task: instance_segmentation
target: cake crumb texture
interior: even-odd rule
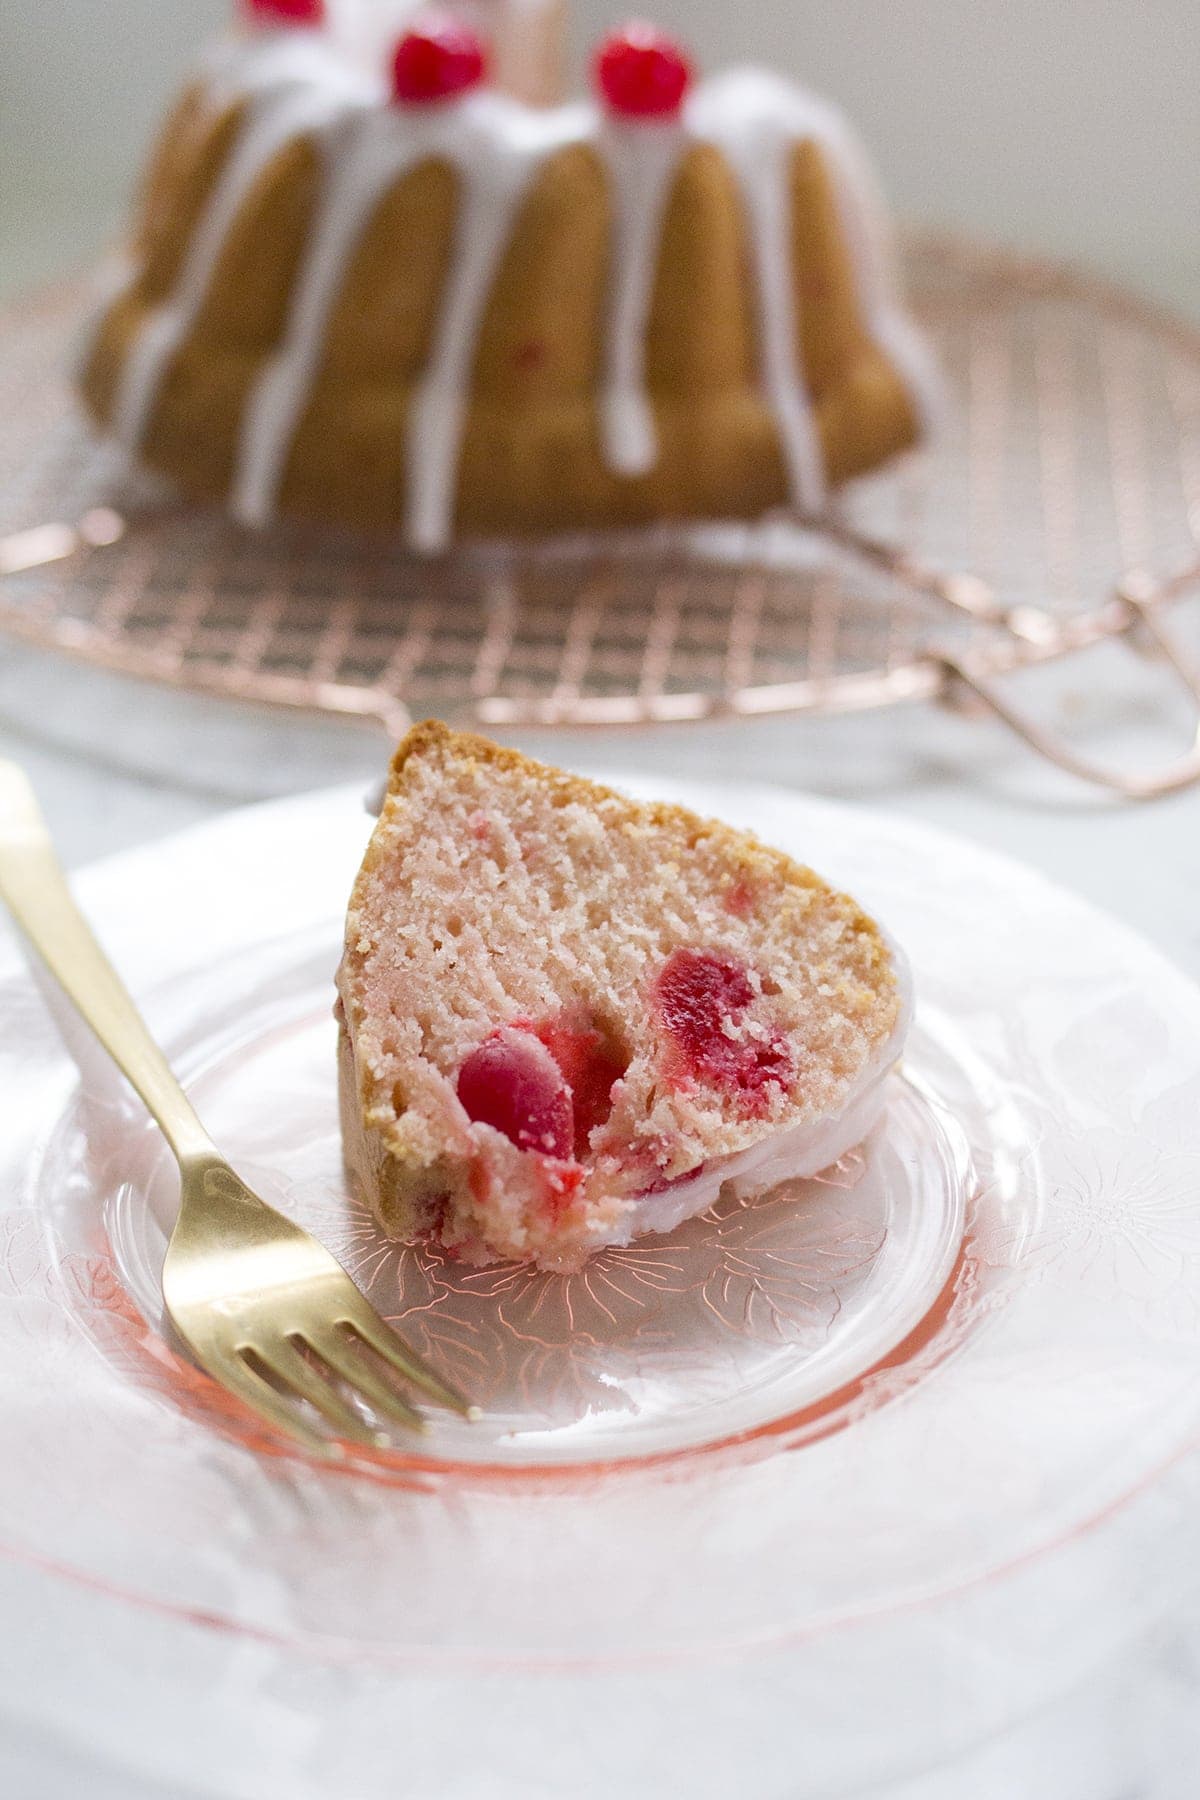
[[[351,899],[340,978],[343,1125],[348,1165],[394,1236],[432,1235],[472,1259],[506,1256],[571,1267],[612,1232],[629,1201],[783,1130],[834,1113],[896,1027],[902,1000],[891,953],[879,930],[851,898],[756,839],[672,805],[644,804],[432,721],[411,731],[394,756],[387,795]]]

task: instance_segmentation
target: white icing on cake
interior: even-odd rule
[[[604,383],[600,398],[600,414],[605,454],[612,469],[634,477],[651,472],[657,460],[657,442],[653,411],[644,381],[647,330],[657,270],[662,226],[674,180],[688,139],[679,125],[646,123],[632,127],[605,120],[598,135],[611,183],[614,221]]]
[[[539,112],[486,93],[463,102],[446,135],[453,147],[445,151],[461,178],[461,198],[455,250],[427,371],[415,396],[408,424],[407,468],[410,472],[406,540],[417,550],[435,552],[444,548],[452,534],[460,445],[480,324],[519,205],[540,165],[572,138],[574,112]],[[469,118],[483,124],[478,132],[464,126]]]
[[[767,237],[756,245],[763,303],[780,249],[780,219],[763,193],[783,185],[776,159],[788,156],[797,143],[812,141],[821,147],[825,167],[832,180],[839,221],[853,265],[857,295],[869,336],[891,361],[908,389],[923,435],[932,431],[940,410],[938,376],[923,339],[911,323],[900,296],[888,218],[872,165],[857,135],[839,109],[821,97],[764,69],[739,69],[710,80],[695,97],[692,124],[698,135],[718,145],[742,178],[752,218],[760,208],[766,216]],[[802,380],[795,361],[795,331],[787,339],[780,362],[791,358],[793,381]],[[790,224],[782,221],[782,243],[786,269]],[[755,148],[765,151],[765,161],[755,159]],[[793,291],[790,306],[799,305]]]
[[[447,9],[475,29],[489,44],[491,74],[497,86],[547,104],[551,96],[546,90],[555,79],[563,0],[450,0]],[[429,10],[424,0],[326,0],[326,33],[344,55],[374,77],[383,78],[389,57],[401,35],[421,12]]]
[[[280,345],[257,379],[246,409],[231,501],[236,517],[258,525],[272,518],[295,436],[320,368],[328,321],[363,233],[388,190],[404,173],[433,158],[449,162],[460,182],[454,252],[431,356],[409,413],[406,539],[419,549],[438,552],[452,536],[461,441],[481,320],[520,203],[547,159],[571,145],[590,146],[608,173],[614,221],[600,417],[603,452],[613,470],[632,477],[652,470],[658,457],[653,408],[645,380],[646,333],[666,209],[681,158],[692,143],[713,143],[722,153],[739,183],[749,232],[760,325],[762,386],[783,444],[793,501],[802,512],[818,511],[827,492],[820,445],[797,345],[798,299],[792,270],[789,165],[795,144],[816,141],[832,177],[867,328],[907,384],[920,421],[929,422],[935,385],[923,351],[894,295],[880,211],[863,158],[840,114],[805,91],[765,72],[739,71],[703,84],[689,97],[679,124],[614,119],[587,105],[534,109],[491,90],[432,105],[389,106],[374,49],[355,37],[355,8],[345,0],[324,31],[275,31],[221,41],[201,66],[215,112],[239,101],[246,108],[239,138],[208,199],[174,295],[147,319],[123,370],[114,411],[114,434],[131,455],[138,450],[167,370],[200,312],[231,226],[262,173],[294,138],[312,139],[324,164],[323,188]]]
[[[709,83],[693,98],[688,119],[696,135],[719,146],[739,181],[750,232],[756,277],[763,384],[783,442],[793,497],[803,511],[817,512],[825,500],[826,486],[820,447],[797,351],[798,298],[792,277],[791,222],[788,165],[794,146],[816,135],[807,95],[756,71],[745,71]]]
[[[268,91],[268,97],[253,113],[236,144],[192,240],[173,296],[149,317],[127,358],[114,414],[113,431],[119,443],[129,452],[137,451],[170,360],[186,340],[202,308],[230,231],[266,167],[291,143],[304,136],[319,134],[354,101],[347,92],[305,84]]]
[[[578,109],[534,110],[496,94],[483,91],[450,106],[374,110],[352,125],[346,144],[337,148],[282,344],[256,385],[245,419],[231,509],[244,523],[261,524],[271,519],[290,447],[319,366],[329,314],[338,296],[349,261],[376,206],[404,172],[431,160],[447,160],[459,175],[462,196],[454,257],[429,366],[414,401],[409,423],[407,539],[417,548],[436,552],[451,536],[460,437],[479,325],[517,206],[537,168],[556,150],[578,138]]]
[[[207,87],[207,96],[214,113],[245,99],[281,95],[286,89],[330,85],[335,91],[345,83],[357,84],[382,102],[386,96],[382,69],[374,67],[374,59],[354,54],[354,46],[341,35],[327,28],[281,28],[225,35],[208,46],[199,59],[198,76]]]

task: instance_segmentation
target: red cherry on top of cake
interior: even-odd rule
[[[479,84],[485,75],[487,60],[484,43],[472,29],[451,17],[438,14],[426,14],[398,42],[392,60],[392,89],[395,102],[406,105],[428,105],[443,102],[465,93]]]
[[[318,27],[325,22],[325,0],[242,0],[243,9],[255,22],[264,25],[277,25],[301,27]]]
[[[595,59],[596,81],[609,108],[619,116],[641,119],[668,119],[678,115],[692,78],[691,63],[675,41],[651,25],[634,21],[616,32],[602,43]]]

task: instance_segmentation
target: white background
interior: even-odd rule
[[[1169,299],[1200,303],[1200,7],[1195,0],[740,0],[653,0],[645,7],[616,0],[573,0],[572,21],[577,55],[626,10],[651,12],[685,36],[708,66],[741,59],[767,59],[839,99],[859,123],[900,213],[1086,259]],[[0,0],[0,281],[8,286],[59,261],[67,248],[85,257],[114,227],[146,139],[197,45],[228,18],[231,0]]]

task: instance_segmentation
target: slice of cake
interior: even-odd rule
[[[675,806],[644,804],[432,722],[412,730],[395,755],[384,805],[351,899],[339,988],[342,1129],[348,1169],[392,1237],[434,1240],[472,1262],[512,1258],[569,1271],[599,1247],[672,1227],[708,1206],[727,1180],[753,1191],[825,1168],[865,1137],[883,1109],[885,1077],[899,1055],[907,1023],[906,976],[893,948],[857,904],[778,851]]]

